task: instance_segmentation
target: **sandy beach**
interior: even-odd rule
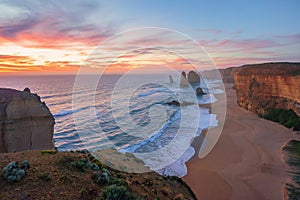
[[[200,200],[243,199],[243,200],[252,199],[270,199],[274,200],[283,198],[283,184],[288,180],[288,176],[287,172],[288,168],[284,161],[284,156],[281,147],[291,139],[300,139],[300,136],[294,132],[276,123],[259,118],[257,115],[250,112],[239,107],[236,102],[236,93],[232,88],[232,84],[226,84],[227,106],[227,114],[225,124],[220,138],[213,150],[204,159],[200,159],[196,156],[187,163],[188,170],[188,174],[183,178]],[[193,141],[193,146],[197,148],[201,142],[201,137]]]

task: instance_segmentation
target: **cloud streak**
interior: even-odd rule
[[[64,6],[58,5],[58,1],[47,1],[47,7],[42,3],[35,3],[31,2],[28,5],[24,4],[7,2],[5,7],[9,6],[13,9],[19,9],[24,10],[25,15],[19,16],[6,16],[6,18],[0,20],[0,36],[23,46],[38,48],[62,48],[71,47],[75,45],[82,45],[93,46],[107,38],[115,34],[116,30],[118,29],[117,25],[102,18],[102,23],[100,24],[94,23],[94,21],[88,20],[90,16],[91,11],[100,10],[98,3],[89,4],[77,1],[73,2],[69,1],[65,2]]]
[[[24,1],[0,1],[0,50],[7,49],[6,55],[0,55],[0,72],[17,71],[52,71],[73,72],[77,70],[80,62],[91,62],[94,58],[95,64],[106,66],[115,56],[117,60],[113,65],[117,71],[122,71],[122,67],[127,70],[140,65],[168,65],[180,70],[190,65],[185,58],[165,53],[159,53],[162,49],[170,52],[175,48],[194,62],[205,63],[198,51],[194,49],[189,49],[188,40],[170,37],[169,32],[165,28],[153,35],[147,32],[131,36],[130,40],[126,40],[105,46],[104,50],[110,53],[101,57],[101,53],[94,53],[95,58],[90,56],[89,51],[107,39],[125,30],[126,19],[114,20],[103,5],[97,1],[90,1],[68,0],[61,2],[51,0],[46,3],[42,1],[22,0]],[[299,51],[300,33],[285,35],[277,35],[261,38],[257,36],[244,37],[245,30],[225,30],[221,28],[189,27],[186,29],[195,34],[194,39],[206,50],[217,66],[222,67],[235,66],[250,63],[274,61],[283,61],[300,60]],[[211,37],[200,37],[204,34]],[[22,48],[15,49],[19,44]]]

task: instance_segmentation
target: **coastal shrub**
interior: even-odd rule
[[[288,128],[292,128],[294,126],[295,122],[296,119],[290,119],[282,125],[284,125],[284,126]]]
[[[124,177],[121,173],[117,173],[116,176],[118,178],[124,178]]]
[[[75,161],[71,163],[71,166],[81,172],[85,172],[87,170],[87,166],[86,165],[83,161],[79,160],[81,161]]]
[[[126,182],[118,178],[111,177],[110,182],[108,183],[113,184],[120,186],[125,186],[128,184]]]
[[[21,167],[26,171],[30,168],[30,164],[28,160],[24,160],[22,163],[22,166]]]
[[[58,158],[55,162],[55,164],[59,166],[64,168],[68,168],[71,167],[70,164],[71,163],[75,161],[75,159],[73,157],[64,155],[63,156]]]
[[[72,176],[69,175],[69,174],[65,174],[63,175],[58,179],[61,181],[65,183],[71,183],[72,181]]]
[[[297,119],[296,119],[293,126],[293,130],[296,131],[300,131],[300,118],[299,118]]]
[[[288,183],[285,186],[286,189],[288,194],[288,199],[293,200],[298,200],[300,196],[300,188],[292,184]]]
[[[103,169],[95,174],[92,175],[92,177],[95,183],[102,185],[107,184],[110,182],[111,175],[109,171],[108,170],[104,168],[105,169]]]
[[[26,172],[30,167],[30,163],[26,160],[24,161],[23,161],[21,166],[19,166],[18,162],[12,162],[7,165],[3,170],[3,174],[5,179],[10,182],[15,182],[19,181],[25,176]]]
[[[84,172],[88,169],[91,169],[96,171],[100,170],[100,168],[97,164],[93,163],[92,163],[86,158],[82,158],[81,160],[72,162],[71,165],[71,166],[79,171]]]
[[[44,155],[53,155],[57,153],[57,151],[53,150],[45,150],[41,151],[41,154]]]
[[[41,179],[45,181],[50,181],[52,179],[50,174],[48,173],[41,173],[39,177]]]
[[[109,186],[108,186],[103,189],[101,195],[101,197],[105,200],[140,200],[142,199],[138,197],[128,190],[126,187],[122,186],[118,186],[114,184]]]
[[[271,109],[267,114],[262,116],[263,118],[276,122],[280,123],[286,127],[289,128],[293,128],[293,130],[300,130],[300,118],[293,110],[275,109]]]

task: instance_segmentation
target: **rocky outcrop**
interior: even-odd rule
[[[265,115],[270,108],[281,109],[291,109],[300,116],[300,63],[268,63],[266,64],[246,65],[235,69],[233,76],[237,93],[237,101],[238,105],[255,113]]]
[[[203,91],[204,90],[200,87],[199,87],[197,88],[196,89],[196,94],[197,96],[201,96],[205,94]]]
[[[186,73],[184,71],[181,73],[180,82],[180,87],[188,87],[188,83],[186,77]]]
[[[190,83],[191,84],[196,84],[200,83],[200,76],[197,72],[193,71],[190,71],[187,76],[186,73],[183,71],[181,74],[180,83],[180,87],[188,87]]]
[[[176,100],[172,100],[172,101],[166,103],[167,105],[174,106],[188,106],[193,105],[196,103],[184,101],[181,103]]]
[[[171,84],[175,82],[174,81],[172,75],[169,75],[169,81]]]
[[[36,94],[32,94],[28,88],[23,91],[19,91],[11,89],[6,89],[0,88],[0,152],[12,152],[28,150],[54,149],[53,141],[54,123],[54,118],[45,103],[40,101],[40,97]]]
[[[188,77],[188,82],[192,84],[196,83],[200,83],[200,78],[199,74],[194,71],[190,71],[188,74],[188,75],[187,79]]]
[[[230,68],[223,69],[219,69],[220,74],[224,83],[234,83],[234,80],[233,75],[235,71],[238,68],[234,67],[230,67]]]

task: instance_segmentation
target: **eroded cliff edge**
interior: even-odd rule
[[[265,64],[261,64],[245,65],[232,70],[233,77],[237,94],[237,102],[239,106],[258,114],[265,115],[270,108],[290,110],[291,109],[300,116],[300,63],[267,63]]]
[[[0,152],[12,152],[28,150],[38,150],[53,149],[54,147],[53,141],[54,123],[54,118],[50,111],[44,102],[41,101],[39,96],[31,93],[29,89],[22,91],[12,89],[0,88]]]

